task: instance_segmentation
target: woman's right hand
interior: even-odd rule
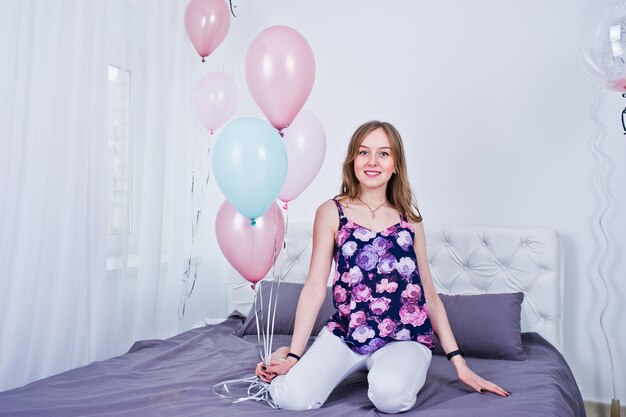
[[[284,359],[272,360],[271,365],[266,367],[266,372],[270,374],[274,377],[280,375],[285,375],[297,362],[296,358],[291,357],[287,357]]]
[[[269,383],[272,379],[278,375],[285,375],[289,370],[297,361],[294,358],[286,357],[289,352],[289,347],[284,346],[277,349],[270,357],[270,366],[266,366],[264,362],[259,362],[256,367],[255,374],[263,381]]]
[[[265,366],[264,362],[259,362],[256,367],[255,372],[256,376],[264,382],[270,383],[271,381],[276,375],[267,371],[267,367]]]

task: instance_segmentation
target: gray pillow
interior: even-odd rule
[[[522,347],[520,323],[521,306],[524,296],[522,292],[516,293],[467,295],[440,295],[448,317],[452,330],[458,345],[469,356],[522,361],[528,359]],[[439,342],[435,336],[435,353],[444,354]]]
[[[294,329],[296,309],[300,293],[304,284],[297,283],[281,282],[279,288],[278,283],[274,282],[274,289],[273,300],[277,300],[276,305],[276,312],[274,320],[274,334],[282,334],[289,335],[293,334]],[[263,296],[263,303],[260,302],[260,298],[257,299],[257,308],[253,305],[237,335],[240,336],[257,334],[256,321],[255,315],[259,309],[259,322],[263,329],[267,329],[269,297],[272,283],[271,281],[261,281],[260,283]],[[336,311],[333,305],[333,299],[332,294],[329,288],[311,334],[315,336],[321,331],[327,321]]]
[[[455,338],[460,348],[464,350],[467,356],[512,360],[528,360],[522,346],[520,328],[521,305],[524,295],[520,293],[468,295],[448,295],[440,294]],[[276,282],[273,290],[279,292],[274,327],[274,334],[293,334],[297,304],[303,284],[282,282],[279,289]],[[318,335],[328,318],[336,311],[332,302],[333,298],[330,287],[313,328],[312,335]],[[255,313],[262,308],[259,300],[256,310],[254,304],[238,332],[238,336],[257,334]],[[261,281],[263,296],[263,314],[259,313],[259,321],[265,330],[267,327],[269,295],[272,281]],[[444,354],[436,335],[434,354]]]

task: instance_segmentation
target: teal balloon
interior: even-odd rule
[[[229,202],[243,215],[251,219],[261,217],[276,199],[282,187],[287,175],[287,153],[282,139],[277,130],[268,123],[260,119],[254,118],[241,118],[233,121],[223,128],[213,148],[212,161],[214,176],[219,187]]]

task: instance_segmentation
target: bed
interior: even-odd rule
[[[421,417],[450,416],[564,416],[585,416],[582,399],[574,378],[562,355],[562,257],[558,236],[554,230],[541,228],[455,228],[432,228],[427,231],[429,260],[438,291],[443,295],[455,333],[473,355],[466,358],[471,369],[513,392],[509,398],[475,393],[456,379],[453,368],[442,355],[434,355],[424,388],[420,391],[414,408],[402,415]],[[247,401],[236,403],[215,394],[212,386],[225,380],[249,377],[260,355],[251,307],[254,294],[247,283],[233,275],[229,291],[229,305],[235,310],[246,312],[248,319],[236,311],[224,322],[190,330],[167,340],[140,340],[124,355],[59,374],[0,394],[0,416],[251,416],[290,415],[325,416],[380,416],[367,397],[365,374],[357,373],[340,385],[321,409],[297,412],[275,410],[263,402]],[[269,281],[264,284],[266,289],[273,285],[279,294],[279,304],[290,310],[296,305],[292,294],[305,277],[310,255],[311,230],[309,225],[290,224],[286,250],[277,263],[284,277],[281,289]],[[494,322],[480,326],[498,337],[493,326],[506,326],[500,352],[484,352],[480,342],[472,339],[479,330],[470,329],[465,321],[478,314]],[[276,325],[274,346],[288,345],[291,322],[286,319]],[[483,302],[491,295],[504,303]],[[510,345],[516,345],[517,352],[509,352]],[[276,315],[288,317],[287,311]],[[510,354],[524,357],[506,357]]]

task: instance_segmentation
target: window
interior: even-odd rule
[[[134,232],[133,214],[134,210],[133,185],[133,175],[134,161],[132,152],[131,119],[131,72],[119,66],[108,65],[107,109],[107,188],[108,192],[107,205],[107,271],[116,275],[129,266],[129,251],[131,245],[129,241]]]
[[[131,211],[132,193],[130,147],[130,71],[109,65],[108,70],[108,142],[107,146],[108,160],[108,218],[107,231],[108,235],[126,235],[132,233],[132,220]]]

